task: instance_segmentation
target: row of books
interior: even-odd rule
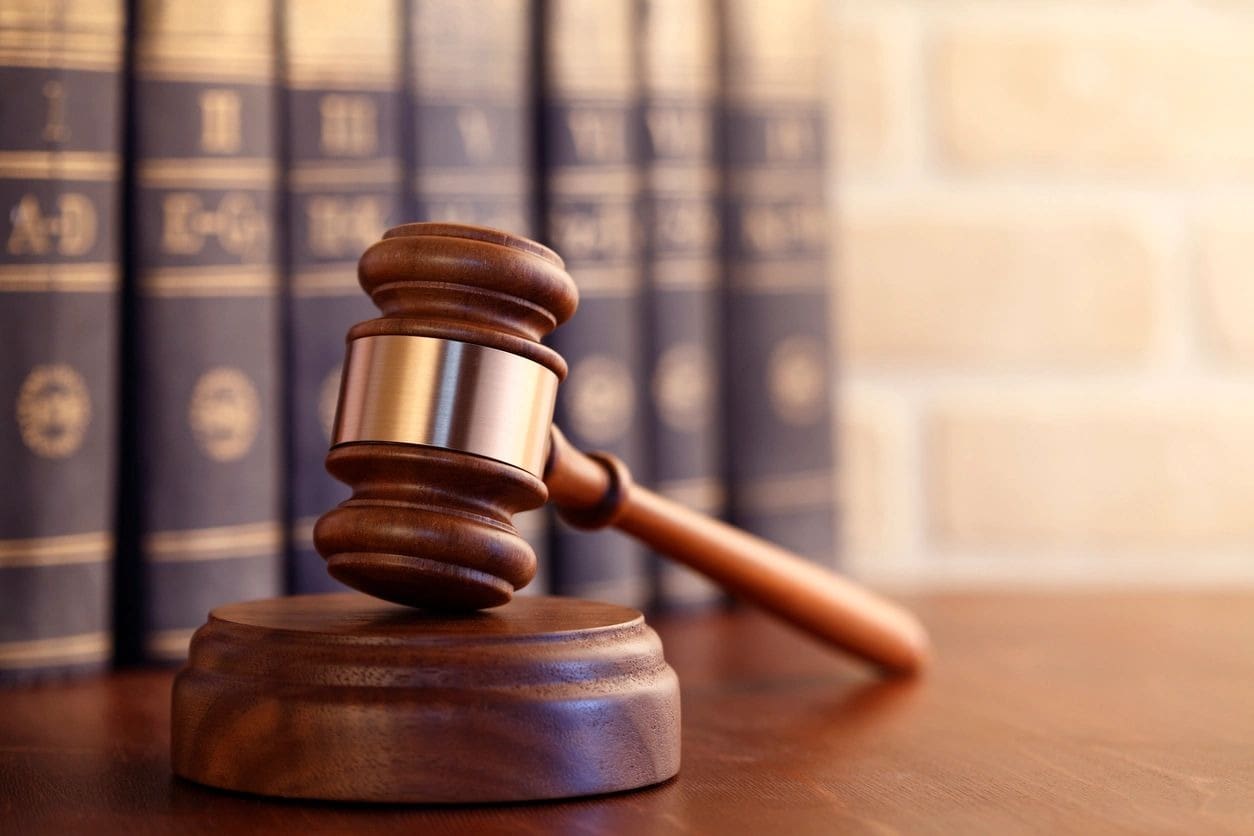
[[[727,0],[288,0],[276,6],[250,0],[86,0],[65,4],[18,0],[0,9],[0,328],[8,355],[0,366],[0,397],[16,420],[0,421],[6,497],[0,505],[0,682],[100,668],[111,660],[178,660],[209,609],[222,602],[334,587],[311,543],[312,522],[346,494],[323,470],[347,328],[374,310],[356,284],[355,259],[391,225],[413,219],[472,222],[537,237],[562,254],[580,289],[581,310],[552,340],[573,369],[560,394],[557,419],[578,446],[617,453],[659,491],[825,561],[833,551],[820,13],[818,2]],[[577,533],[536,512],[522,521],[547,570],[536,589],[642,605],[709,602],[718,592],[615,533]]]

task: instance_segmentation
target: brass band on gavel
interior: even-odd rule
[[[365,441],[399,442],[461,451],[503,462],[542,478],[559,379],[551,370],[529,359],[505,351],[470,343],[420,336],[384,335],[358,338],[349,343],[332,444]]]

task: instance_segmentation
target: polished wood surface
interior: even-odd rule
[[[894,674],[915,674],[926,666],[931,651],[927,634],[918,620],[906,609],[774,544],[688,508],[635,484],[626,466],[617,458],[603,454],[585,455],[570,445],[557,427],[553,427],[546,481],[551,500],[568,522],[585,528],[615,527],[644,542],[657,551],[701,573],[731,593],[766,610],[825,641]]]
[[[475,807],[416,808],[272,801],[213,790],[171,776],[169,764],[169,672],[130,672],[76,684],[0,691],[0,831],[24,834],[105,833],[152,834],[494,833],[803,834],[858,833],[1254,833],[1254,594],[1160,595],[942,595],[910,601],[931,629],[937,650],[935,666],[921,679],[880,682],[824,647],[758,614],[651,617],[683,685],[684,761],[678,778],[642,791],[573,801]]]
[[[189,661],[173,683],[172,763],[175,774],[215,787],[289,798],[353,801],[422,802],[499,802],[559,798],[635,789],[674,777],[680,762],[680,698],[675,672],[666,664],[658,638],[634,608],[565,598],[523,597],[490,611],[448,615],[391,604],[355,592],[270,599],[218,607],[192,640]]]

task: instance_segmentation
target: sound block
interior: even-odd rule
[[[217,607],[192,639],[189,661],[173,683],[172,766],[177,775],[213,787],[271,796],[342,801],[460,803],[539,800],[636,789],[668,779],[679,771],[680,706],[677,676],[664,660],[660,641],[638,611],[616,605],[553,597],[521,597],[500,608],[463,615],[433,614],[350,593],[263,600]]]

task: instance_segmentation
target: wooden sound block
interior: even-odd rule
[[[501,608],[462,615],[433,614],[349,593],[262,600],[219,607],[193,636],[188,664],[176,677],[173,694],[172,763],[177,775],[214,787],[272,796],[347,801],[402,802],[495,802],[546,799],[629,790],[663,781],[678,773],[680,749],[680,706],[677,676],[664,660],[660,641],[638,611],[616,605],[552,597],[518,598]]]

